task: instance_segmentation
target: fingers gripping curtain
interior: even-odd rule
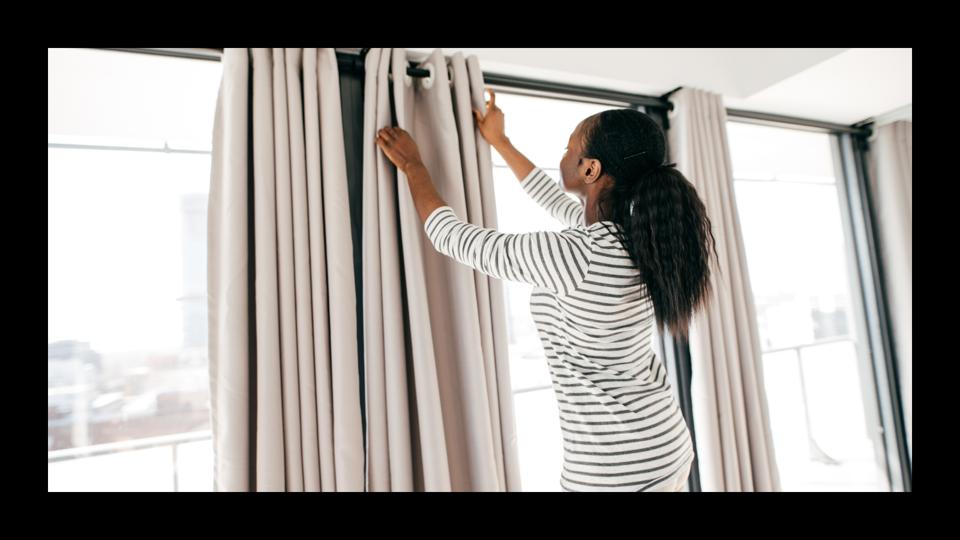
[[[368,491],[520,491],[520,485],[502,284],[436,252],[426,238],[405,178],[374,145],[377,129],[395,124],[412,135],[441,198],[473,224],[496,228],[490,148],[473,127],[472,108],[483,108],[483,78],[477,59],[456,54],[447,62],[438,49],[417,65],[433,72],[429,78],[407,77],[408,60],[404,49],[370,49],[365,56],[363,203],[363,295]]]
[[[209,365],[216,491],[363,491],[363,452],[353,259],[337,60],[333,49],[227,49],[222,55],[223,75],[215,112],[208,222]]]

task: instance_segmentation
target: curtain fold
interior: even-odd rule
[[[900,120],[876,127],[870,139],[869,177],[873,203],[876,213],[882,262],[884,270],[884,284],[887,295],[899,375],[899,381],[908,450],[912,465],[912,120]]]
[[[670,126],[668,133],[671,159],[696,188],[711,219],[721,267],[719,273],[713,263],[711,279],[714,285],[708,308],[692,318],[689,339],[692,369],[693,414],[702,491],[781,491],[762,371],[762,353],[741,228],[736,207],[731,160],[726,130],[726,114],[721,95],[694,88],[682,88],[671,98],[676,108],[668,113]]]
[[[210,385],[216,491],[363,491],[363,455],[355,285],[338,69],[334,49],[227,49],[222,56],[223,74],[216,107],[208,213],[208,284]]]
[[[411,133],[441,197],[473,224],[496,227],[490,148],[475,129],[471,109],[484,107],[483,78],[476,58],[455,54],[448,62],[438,49],[417,64],[433,73],[427,78],[413,78],[407,75],[408,57],[403,49],[370,49],[365,58],[364,185],[363,250],[367,433],[368,491],[520,491],[520,485],[502,284],[436,252],[427,240],[405,178],[375,146],[376,130],[394,124]]]

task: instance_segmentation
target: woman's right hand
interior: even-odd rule
[[[484,89],[490,93],[490,99],[486,103],[486,115],[482,114],[479,110],[473,109],[474,118],[483,138],[490,144],[495,146],[507,139],[505,134],[504,119],[504,115],[502,111],[495,103],[495,94],[493,90],[489,88]]]

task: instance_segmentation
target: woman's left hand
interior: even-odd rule
[[[393,164],[400,170],[405,172],[410,166],[423,163],[416,144],[410,135],[404,130],[398,127],[386,127],[378,131],[376,142]]]

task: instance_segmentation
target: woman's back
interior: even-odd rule
[[[566,491],[655,491],[675,486],[685,475],[694,457],[692,440],[666,376],[664,366],[651,346],[654,316],[652,301],[630,257],[613,233],[616,225],[605,220],[586,226],[582,205],[564,194],[555,181],[537,166],[520,182],[522,188],[551,215],[569,227],[559,232],[506,233],[463,222],[449,206],[438,207],[425,219],[424,231],[437,251],[490,276],[534,285],[529,306],[542,344],[557,397],[564,448],[564,462],[560,485]]]
[[[577,228],[589,245],[590,260],[586,275],[577,288],[568,294],[559,294],[536,286],[531,294],[530,309],[544,349],[557,398],[564,449],[564,463],[560,484],[566,491],[655,491],[662,486],[672,487],[678,475],[685,474],[694,457],[692,441],[668,380],[663,364],[653,348],[652,335],[654,324],[653,304],[629,256],[613,233],[616,226],[613,222],[599,222]]]

